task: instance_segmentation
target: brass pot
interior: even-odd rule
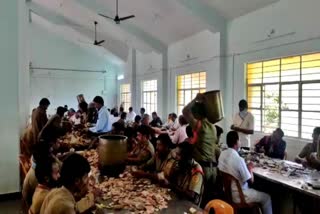
[[[126,159],[127,157],[127,137],[120,135],[101,135],[103,136],[99,136],[99,144],[98,148],[99,162],[99,167],[101,171],[102,174],[116,176],[122,172],[124,168]]]
[[[211,91],[204,93],[205,99],[205,103],[206,113],[207,115],[206,116],[209,121],[210,122],[214,124],[220,121],[224,118],[223,104],[221,94],[219,90],[215,90],[217,91]]]

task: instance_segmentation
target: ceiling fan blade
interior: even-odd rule
[[[114,18],[112,18],[103,14],[98,14],[101,16],[108,19],[114,20]]]
[[[95,40],[94,45],[99,45],[105,42],[105,40],[100,40],[102,41],[96,41]]]
[[[120,21],[123,21],[128,19],[135,18],[135,15],[129,15],[131,16],[123,17],[119,18]]]

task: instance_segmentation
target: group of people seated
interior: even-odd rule
[[[106,134],[118,134],[127,136],[128,151],[127,164],[136,166],[137,170],[133,172],[133,176],[148,178],[160,185],[171,188],[178,194],[203,207],[210,200],[221,196],[222,186],[219,182],[219,171],[231,175],[237,179],[240,184],[247,202],[253,202],[260,203],[264,214],[272,213],[271,197],[267,194],[248,187],[253,181],[253,165],[244,161],[239,155],[241,136],[238,132],[247,133],[252,133],[252,131],[239,126],[233,125],[226,138],[226,149],[218,143],[223,132],[222,128],[208,121],[203,95],[198,94],[195,100],[186,106],[179,117],[174,113],[168,114],[168,121],[163,124],[156,112],[152,112],[152,119],[142,107],[138,116],[130,106],[127,114],[121,106],[119,111],[115,108],[111,110],[104,106],[104,100],[98,96],[93,99],[93,103],[88,105],[84,100],[79,103],[79,110],[74,112],[58,106],[57,113],[48,120],[46,114],[46,110],[50,103],[48,99],[42,99],[38,108],[32,111],[32,124],[33,136],[38,135],[33,151],[33,164],[25,179],[23,187],[23,196],[29,208],[29,213],[81,213],[94,205],[94,201],[99,191],[88,192],[88,175],[90,168],[87,160],[81,156],[73,153],[60,160],[56,157],[55,152],[57,148],[56,139],[65,133],[63,122],[65,117],[75,125],[79,125],[75,121],[80,118],[79,124],[94,124],[87,132]],[[284,133],[279,127],[269,136],[265,136],[254,145],[254,150],[272,158],[285,159],[286,155],[286,143],[283,139]],[[320,164],[315,154],[320,134],[320,128],[316,127],[313,133],[313,143],[307,144],[295,160],[299,163],[317,168]],[[239,193],[234,183],[231,189],[234,203],[239,202]],[[239,104],[240,111],[247,111],[247,103],[242,101]],[[240,114],[239,119],[243,119]]]

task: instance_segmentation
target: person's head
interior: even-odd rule
[[[240,100],[239,105],[239,110],[240,112],[244,111],[248,109],[248,105],[247,101],[243,99],[244,100]]]
[[[65,187],[72,192],[77,201],[79,200],[87,194],[88,190],[88,174],[90,171],[90,166],[88,160],[79,154],[75,153],[73,153],[68,156],[67,156],[63,162],[63,164],[61,170],[61,184]]]
[[[150,116],[148,114],[144,114],[142,118],[141,123],[144,125],[149,125],[150,121]]]
[[[142,107],[140,110],[140,113],[142,116],[145,112],[145,108]]]
[[[185,170],[191,165],[192,161],[192,145],[187,142],[184,142],[180,144],[179,143],[175,151],[176,152],[176,156],[175,158],[178,162],[179,167],[181,170]]]
[[[313,131],[312,138],[313,138],[313,142],[316,143],[317,143],[320,135],[320,127],[315,127]]]
[[[80,103],[79,104],[79,108],[80,112],[83,112],[81,113],[86,112],[88,111],[88,104],[86,102],[82,102]]]
[[[125,128],[124,124],[123,123],[115,122],[117,123],[113,123],[112,126],[112,134],[120,134],[120,135],[124,134]]]
[[[60,105],[57,109],[57,112],[56,113],[61,117],[63,117],[65,112],[69,111],[68,110],[61,106]],[[74,113],[75,113],[75,112],[73,109]]]
[[[116,111],[116,109],[115,108],[111,109],[111,113],[110,111],[111,115],[114,115]]]
[[[191,109],[192,114],[196,119],[201,120],[205,118],[206,118],[206,111],[205,104],[200,102],[195,102]]]
[[[169,152],[170,152],[170,148],[172,147],[172,142],[168,134],[160,134],[157,140],[156,149],[156,153],[158,157],[162,158],[166,158]]]
[[[114,114],[114,117],[119,117],[119,113],[118,112],[114,112],[113,116]]]
[[[53,188],[58,186],[60,175],[60,169],[59,165],[53,157],[50,157],[37,163],[35,170],[35,175],[37,179],[38,183],[46,186],[50,188]]]
[[[145,142],[149,140],[150,133],[149,131],[149,127],[145,125],[142,125],[138,127],[137,132],[137,140],[140,142]]]
[[[232,131],[228,132],[226,139],[227,137],[227,144],[229,148],[232,148],[236,150],[237,151],[239,150],[240,146],[238,133],[235,131]]]
[[[124,112],[124,108],[121,106],[119,109],[120,114],[121,113]]]
[[[46,98],[42,98],[39,103],[39,106],[45,109],[46,111],[48,107],[49,107],[50,103],[50,101]]]
[[[127,114],[126,112],[122,112],[121,117],[122,120],[126,120]]]
[[[277,142],[281,140],[284,136],[284,133],[282,129],[280,128],[276,128],[278,129],[274,130],[271,136],[272,141]]]
[[[183,115],[180,115],[179,118],[179,124],[182,126],[189,124],[188,123],[186,119]]]
[[[174,123],[177,118],[177,114],[173,113],[171,113],[171,119]]]
[[[172,120],[172,113],[171,113],[169,114],[168,115],[168,120]]]
[[[216,125],[215,126],[218,140],[219,141],[222,134],[223,134],[223,130],[220,126]]]
[[[152,112],[152,119],[157,119],[158,117],[157,113],[156,112]]]
[[[129,111],[130,113],[134,110],[133,109],[132,107],[129,107]]]
[[[140,117],[142,116],[136,115],[134,119],[135,122],[139,124],[140,124],[142,118]]]
[[[188,138],[192,138],[193,136],[193,131],[191,126],[189,124],[186,128],[186,133],[188,137]]]
[[[36,163],[39,163],[43,161],[44,160],[48,159],[52,154],[52,143],[44,141],[45,140],[41,140],[33,146],[33,158]]]
[[[96,109],[100,110],[103,105],[104,107],[104,101],[102,97],[100,96],[96,96],[93,100],[94,104]]]

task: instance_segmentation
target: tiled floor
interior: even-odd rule
[[[21,209],[21,200],[12,200],[10,201],[1,201],[0,204],[0,214],[22,214]]]

